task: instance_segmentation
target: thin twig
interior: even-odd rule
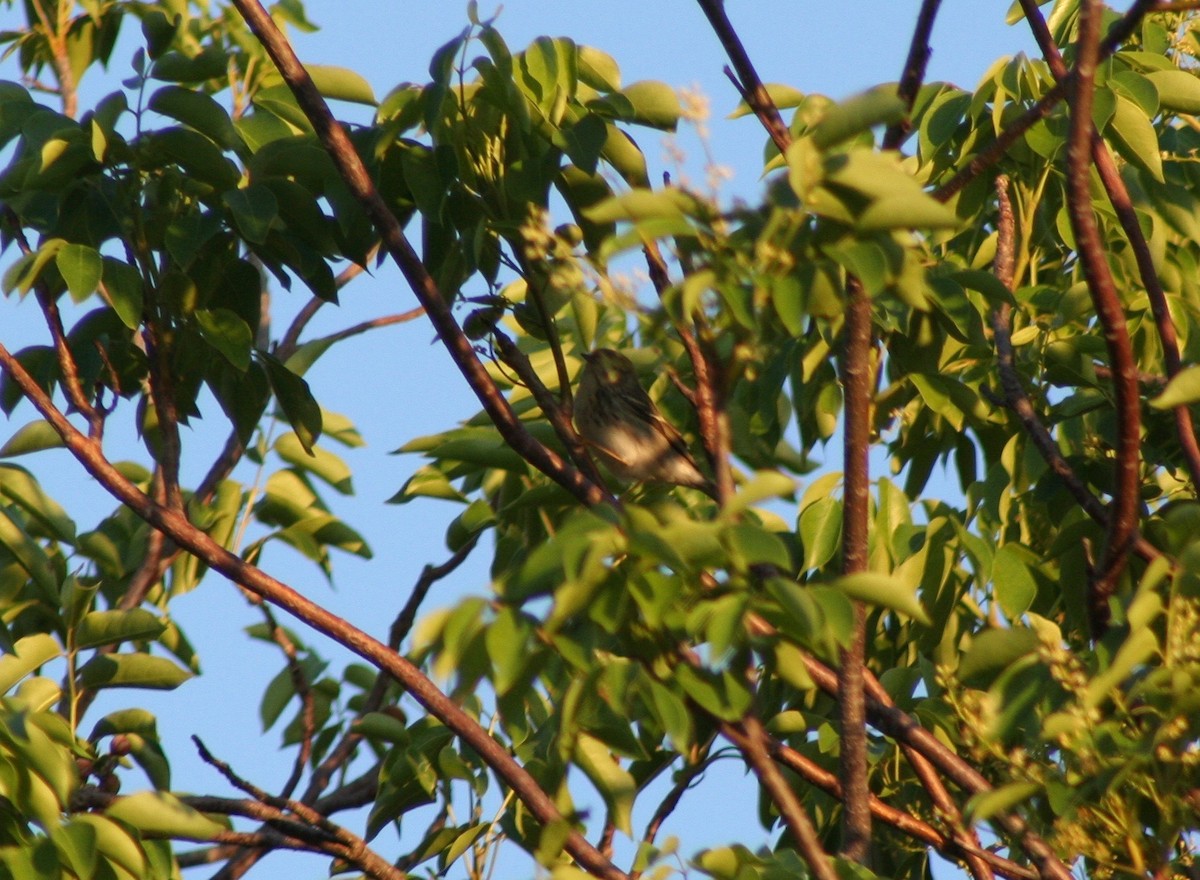
[[[648,823],[641,839],[641,843],[644,847],[653,845],[663,824],[676,809],[684,794],[695,785],[711,763],[709,755],[714,737],[710,736],[708,740],[700,749],[694,760],[678,772],[676,781],[666,796],[659,804]],[[642,874],[640,870],[631,867],[629,874],[630,880],[639,880]]]
[[[352,759],[363,737],[352,725],[338,743],[315,769],[300,801],[326,815],[336,810],[359,806],[373,801],[378,787],[378,767],[374,767],[356,782],[343,787],[328,797],[321,797],[334,775]],[[403,608],[390,629],[388,644],[392,650],[397,650],[413,625],[418,610],[432,586],[458,568],[474,548],[480,537],[476,533],[445,562],[437,566],[425,565]],[[392,677],[380,672],[357,714],[358,719],[378,710],[385,700]],[[257,847],[229,853],[227,870],[236,870],[239,877],[270,851],[268,847]]]
[[[882,150],[897,150],[912,127],[908,116],[925,76],[926,67],[932,51],[929,44],[933,26],[941,0],[923,0],[901,78],[896,93],[907,109],[905,118],[888,126],[882,141]]]
[[[65,393],[72,406],[87,420],[89,427],[89,436],[98,439],[103,435],[104,414],[95,407],[84,391],[80,381],[77,364],[67,342],[65,330],[57,303],[47,287],[43,276],[39,276],[34,285],[36,298],[42,311],[53,342]],[[15,241],[22,254],[27,255],[33,252],[21,224],[21,219],[10,206],[0,206],[0,218]]]
[[[737,74],[736,79],[726,71],[746,102],[758,118],[781,153],[785,152],[790,142],[790,134],[774,102],[767,91],[726,13],[723,0],[697,0],[698,4],[708,19],[713,30],[721,43]]]
[[[159,318],[147,316],[143,327],[142,338],[150,364],[149,377],[151,401],[157,417],[157,442],[154,446],[154,456],[161,470],[165,495],[166,506],[176,509],[182,509],[182,496],[180,482],[180,463],[182,448],[179,430],[179,413],[176,399],[170,346],[161,328]]]
[[[1000,384],[1004,394],[1003,402],[1014,414],[1052,472],[1059,478],[1083,511],[1097,523],[1107,525],[1108,512],[1103,503],[1090,491],[1067,461],[1049,431],[1041,421],[1021,382],[1016,366],[1011,337],[1011,304],[1003,301],[992,311],[991,320]],[[1008,177],[1000,176],[996,181],[999,210],[997,253],[993,273],[1010,291],[1014,285],[1012,256],[1015,250],[1013,213],[1007,189]],[[1133,541],[1132,550],[1147,561],[1161,555],[1160,551],[1138,534]]]
[[[493,342],[503,362],[514,371],[531,393],[576,467],[598,486],[604,486],[603,481],[582,440],[571,421],[570,413],[563,406],[560,398],[553,395],[538,376],[527,356],[518,347],[515,342],[499,329],[495,329],[492,334]]]

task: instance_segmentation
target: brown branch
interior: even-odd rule
[[[869,449],[873,384],[870,361],[872,348],[872,308],[870,299],[857,278],[848,277],[843,346],[840,368],[844,399],[842,571],[846,575],[868,570],[870,484]],[[841,734],[840,773],[844,799],[842,852],[846,858],[865,864],[870,855],[871,827],[868,750],[863,684],[866,634],[866,608],[860,601],[854,604],[854,625],[851,643],[839,654],[839,721]]]
[[[329,301],[313,296],[299,311],[292,321],[276,349],[277,356],[282,360],[286,360],[299,346],[299,336],[318,310]],[[357,263],[351,263],[337,275],[334,281],[335,289],[340,290],[366,269]],[[368,262],[378,251],[378,243],[368,251],[367,258]]]
[[[424,309],[420,306],[401,313],[383,316],[367,320],[311,341],[312,342],[335,343],[351,337],[365,333],[371,330],[408,322],[420,317],[424,314]],[[293,348],[286,357],[295,352]]]
[[[1130,196],[1111,153],[1093,125],[1091,136],[1091,154],[1098,174],[1132,250],[1149,301],[1162,347],[1167,378],[1173,378],[1182,368],[1178,339],[1162,285]],[[1035,0],[1020,0],[1027,21],[1050,69],[1057,80],[1065,80],[1069,72]],[[1181,405],[1173,409],[1177,432],[1193,485],[1200,489],[1200,447],[1189,406]]]
[[[365,776],[325,798],[320,797],[333,777],[354,755],[363,736],[351,727],[315,770],[301,799],[301,803],[313,806],[318,812],[327,815],[335,810],[359,806],[374,800],[378,787],[378,768],[373,768]],[[397,650],[413,625],[419,607],[433,584],[456,570],[477,544],[478,534],[470,539],[445,562],[437,566],[425,565],[404,607],[392,625],[389,635],[389,648]],[[225,857],[230,862],[220,875],[232,870],[237,872],[231,876],[240,876],[270,851],[269,847],[248,847],[241,851],[228,853]],[[356,716],[360,718],[379,709],[385,700],[391,678],[381,671]],[[303,765],[297,761],[296,769]]]
[[[467,558],[479,541],[479,533],[472,537],[448,559],[439,565],[426,565],[419,576],[408,599],[390,628],[388,646],[390,650],[397,651],[414,624],[420,606],[435,583],[453,573]],[[306,803],[314,803],[328,785],[334,773],[347,762],[362,739],[362,735],[350,730],[315,770],[302,800]],[[391,678],[382,672],[378,676],[359,713],[359,717],[378,710],[383,704]]]
[[[875,677],[868,671],[864,675],[868,718],[873,726],[899,743],[909,745],[922,755],[946,778],[965,791],[974,794],[993,791],[991,783],[971,765],[953,752],[928,729],[894,705],[886,691]],[[1039,876],[1048,880],[1072,880],[1072,874],[1051,849],[1019,816],[1003,812],[988,820],[1008,835],[1017,840],[1038,868]],[[839,697],[837,674],[811,655],[803,654],[805,669],[817,686],[835,699]]]
[[[714,474],[714,499],[723,506],[733,497],[734,485],[729,461],[732,445],[731,431],[725,403],[725,382],[722,376],[721,362],[713,344],[711,329],[697,320],[700,327],[703,345],[686,326],[677,327],[679,335],[692,364],[696,387],[689,399],[696,411],[706,454]]]
[[[675,810],[684,795],[697,781],[710,765],[713,760],[708,755],[714,740],[711,736],[700,750],[695,760],[688,766],[679,771],[675,784],[658,806],[648,823],[641,839],[641,845],[653,845],[663,824]],[[643,872],[632,867],[629,872],[630,880],[639,880]]]
[[[259,603],[272,639],[280,648],[284,655],[291,682],[301,702],[301,738],[291,774],[280,791],[280,798],[290,798],[300,780],[311,755],[316,722],[315,713],[315,701],[307,674],[301,664],[295,644],[276,619],[270,605],[260,601]]]
[[[844,428],[843,573],[850,574],[868,570],[870,483],[869,451],[873,380],[870,364],[873,341],[871,301],[857,278],[850,277],[847,284],[844,351],[841,368],[844,393]],[[840,771],[844,801],[842,850],[846,858],[865,864],[870,856],[872,815],[870,805],[868,742],[863,684],[866,644],[866,610],[862,603],[855,603],[854,628],[850,645],[839,656],[839,720],[841,732]],[[929,41],[940,0],[923,0],[898,88],[898,96],[906,106],[906,119],[888,126],[881,145],[884,150],[898,149],[910,126],[908,116],[923,80],[930,53]],[[958,814],[936,775],[918,755],[908,755],[934,801],[948,804]],[[970,861],[975,874],[978,860]]]
[[[42,275],[34,283],[35,294],[50,333],[63,382],[64,391],[69,402],[87,420],[89,427],[89,436],[98,439],[103,435],[104,414],[95,407],[84,392],[80,381],[77,364],[67,342],[65,330],[57,303],[47,286]],[[22,254],[29,255],[33,252],[21,224],[21,219],[10,206],[0,206],[0,219],[12,236]]]
[[[758,118],[781,153],[785,152],[791,141],[790,133],[777,108],[763,84],[741,41],[726,14],[724,0],[696,0],[705,15],[736,71],[736,79],[726,68],[726,72],[745,101]]]
[[[995,854],[978,846],[948,835],[926,822],[889,804],[872,793],[870,804],[873,816],[905,834],[935,849],[946,858],[977,859],[998,875],[1016,880],[1037,880],[1037,872]],[[841,800],[841,788],[836,775],[796,750],[772,738],[769,745],[773,758],[811,784],[837,799]]]
[[[995,140],[977,154],[948,181],[934,190],[931,195],[940,201],[947,201],[985,170],[998,161],[1035,124],[1048,116],[1059,102],[1066,98],[1076,75],[1073,71],[1067,79],[1057,83],[1031,107],[1005,127]],[[1125,15],[1112,26],[1100,45],[1099,60],[1103,60],[1115,52],[1135,30],[1142,18],[1154,5],[1154,0],[1135,0]]]
[[[480,724],[434,685],[420,669],[366,633],[334,615],[291,588],[225,549],[188,520],[184,512],[158,504],[129,481],[105,458],[99,446],[75,429],[7,348],[0,344],[0,366],[57,432],[76,459],[115,498],[216,571],[308,624],[395,678],[414,699],[476,751],[526,805],[541,823],[564,822],[555,804],[534,779]],[[576,831],[569,832],[565,847],[586,870],[606,880],[626,880],[626,875],[605,859]]]
[[[53,4],[56,9],[56,20],[52,22],[43,5],[43,0],[31,0],[30,4],[45,32],[46,41],[51,50],[55,75],[58,82],[57,92],[62,100],[64,115],[73,118],[77,115],[77,86],[72,68],[67,40],[70,23],[70,14],[74,7],[74,3],[66,2],[57,2]]]
[[[714,474],[714,499],[723,505],[733,494],[733,481],[729,461],[730,441],[728,418],[724,410],[722,384],[716,378],[719,360],[715,355],[707,356],[693,332],[684,322],[694,317],[685,315],[674,326],[689,356],[697,386],[696,390],[684,389],[677,380],[677,385],[696,411],[699,422],[700,436]],[[660,299],[671,285],[667,266],[655,241],[648,241],[643,249],[652,283]]]
[[[180,481],[180,462],[182,449],[179,431],[179,416],[175,398],[170,349],[161,328],[160,317],[146,317],[142,335],[149,363],[149,380],[152,401],[157,419],[158,442],[149,444],[160,470],[166,505],[177,510],[183,508]]]
[[[529,390],[577,468],[596,486],[605,485],[571,420],[570,412],[562,405],[561,400],[553,395],[538,376],[528,358],[518,347],[515,342],[499,329],[494,329],[492,335],[493,342],[503,362],[514,371]]]
[[[1125,315],[1110,270],[1091,202],[1090,185],[1094,81],[1099,58],[1099,43],[1102,6],[1095,0],[1082,0],[1076,65],[1071,87],[1070,120],[1067,150],[1067,207],[1078,255],[1098,319],[1102,327],[1114,376],[1113,387],[1117,426],[1115,480],[1107,527],[1105,554],[1098,571],[1089,576],[1089,617],[1093,638],[1100,638],[1107,628],[1110,615],[1109,602],[1127,562],[1128,553],[1137,528],[1139,493],[1140,402],[1137,385],[1137,367],[1127,330]]]
[[[1042,458],[1088,516],[1102,525],[1107,525],[1108,512],[1102,502],[1091,493],[1066,460],[1050,432],[1042,423],[1022,384],[1016,368],[1011,336],[1011,303],[1003,302],[992,311],[991,319],[1000,383],[1005,396],[1003,402],[1016,416]],[[1015,247],[1015,223],[1008,191],[1008,178],[1002,174],[995,181],[999,212],[997,252],[994,264],[994,274],[1010,291],[1015,286],[1013,271]],[[1161,555],[1159,550],[1139,535],[1135,535],[1131,549],[1146,561]],[[1138,373],[1139,383],[1158,379]],[[1032,8],[1040,22],[1041,17],[1037,7]]]
[[[371,220],[386,249],[399,268],[428,315],[444,346],[508,445],[531,464],[586,505],[605,502],[607,494],[566,461],[533,438],[517,418],[510,405],[486,371],[472,345],[455,320],[449,304],[407,240],[398,221],[379,194],[343,128],[334,119],[328,107],[281,31],[258,0],[234,0],[234,5],[272,59],[347,186]]]
[[[882,150],[897,150],[905,137],[911,129],[911,121],[908,116],[924,78],[927,65],[932,51],[929,43],[932,30],[941,0],[923,0],[897,92],[898,97],[904,102],[906,109],[906,118],[887,126],[882,142]]]
[[[378,880],[405,880],[405,873],[397,869],[369,848],[364,840],[305,804],[286,798],[269,795],[236,774],[227,763],[216,758],[210,753],[198,737],[192,736],[193,740],[199,750],[201,758],[219,771],[232,785],[250,795],[253,799],[282,812],[290,813],[312,828],[327,835],[340,846],[340,857],[344,859]]]
[[[817,880],[837,880],[837,875],[817,836],[816,831],[803,805],[770,756],[766,733],[757,717],[749,715],[737,723],[722,722],[720,728],[723,735],[737,746],[774,804],[790,833],[800,854]]]

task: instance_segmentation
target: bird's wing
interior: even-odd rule
[[[668,421],[664,418],[657,407],[643,390],[637,402],[638,411],[668,443],[673,450],[694,465],[695,462],[685,441],[677,429]]]

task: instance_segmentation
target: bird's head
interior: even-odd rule
[[[620,386],[627,384],[631,380],[636,383],[636,371],[632,362],[620,353],[610,349],[597,349],[582,355],[585,362],[583,377],[589,377],[599,385]]]

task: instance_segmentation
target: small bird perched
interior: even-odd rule
[[[599,349],[582,355],[585,361],[578,387],[574,407],[574,418],[579,433],[597,453],[612,473],[622,480],[664,482],[700,489],[715,498],[715,487],[701,472],[678,431],[664,417],[639,383],[634,366],[628,358],[611,349]]]

